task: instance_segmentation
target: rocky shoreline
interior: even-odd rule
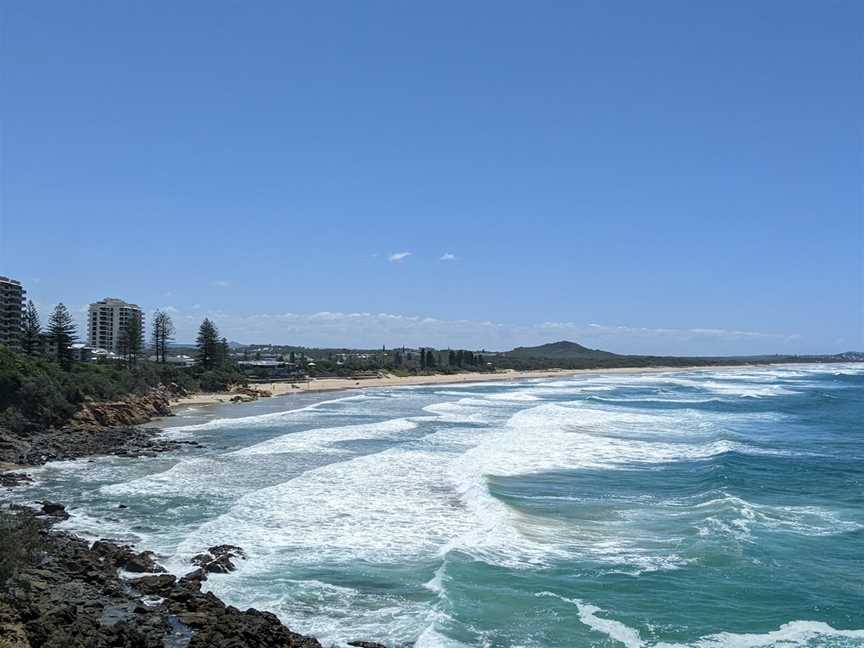
[[[46,503],[40,512],[18,507],[1,511],[4,533],[14,536],[10,521],[19,528],[29,528],[36,548],[17,564],[7,580],[0,578],[0,646],[10,648],[324,648],[316,639],[291,631],[273,614],[252,608],[242,611],[201,590],[201,584],[209,573],[226,573],[234,570],[232,559],[243,559],[242,549],[228,545],[212,547],[193,560],[192,571],[181,579],[166,573],[151,552],[136,552],[132,547],[104,540],[90,544],[77,536],[52,529],[53,522],[66,516],[62,505]],[[376,642],[353,641],[349,645],[365,648],[385,648]],[[121,578],[120,571],[136,574],[127,578]]]
[[[57,429],[28,429],[17,432],[0,427],[0,486],[14,486],[29,478],[17,471],[55,461],[70,460],[99,455],[111,455],[137,457],[176,450],[185,445],[200,447],[195,441],[174,441],[161,438],[160,430],[137,427],[157,417],[173,415],[169,402],[177,393],[170,388],[160,388],[140,396],[132,396],[117,402],[85,402],[65,426]]]
[[[84,402],[67,424],[57,429],[28,429],[18,432],[0,427],[0,486],[14,486],[27,477],[8,471],[25,469],[29,466],[39,466],[51,461],[71,460],[98,455],[110,455],[138,457],[176,450],[183,446],[201,447],[195,441],[174,441],[161,438],[161,430],[140,427],[155,418],[173,416],[172,401],[187,394],[175,385],[152,389],[148,394],[129,396],[117,402]],[[244,403],[271,396],[267,390],[239,387],[226,394],[231,403]]]
[[[0,648],[323,648],[317,640],[291,631],[272,613],[250,609],[242,611],[201,590],[201,585],[211,573],[228,573],[236,569],[233,561],[245,559],[243,549],[229,545],[210,547],[194,558],[189,573],[178,579],[156,563],[156,555],[104,539],[91,544],[78,536],[52,529],[54,523],[69,517],[61,503],[43,502],[39,511],[23,507],[0,507],[0,559]],[[170,416],[170,390],[156,390],[115,403],[86,403],[67,426],[60,429],[32,430],[17,434],[0,427],[0,487],[16,487],[32,480],[25,469],[52,461],[77,459],[99,455],[138,457],[176,450],[184,446],[202,447],[196,442],[161,439],[161,430],[136,427],[158,416]],[[18,547],[13,530],[18,527],[31,529],[35,550],[10,571],[11,555]],[[348,644],[360,648],[386,648],[380,643],[354,640]],[[260,396],[252,391],[235,396],[251,400]],[[121,572],[141,575],[123,579]]]
[[[191,578],[178,579],[159,566],[149,552],[137,553],[129,547],[106,541],[95,542],[92,547],[74,535],[52,531],[51,525],[58,512],[55,507],[52,515],[19,509],[13,514],[23,524],[37,524],[40,542],[29,564],[23,564],[4,585],[0,604],[0,645],[16,648],[54,647],[61,648],[164,648],[238,648],[242,646],[257,648],[322,648],[318,641],[291,631],[272,614],[251,609],[245,611],[226,605],[213,594],[201,592],[201,579]],[[142,573],[139,577],[124,579],[117,573],[121,570]]]

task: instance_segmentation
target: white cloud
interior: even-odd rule
[[[405,251],[407,252],[399,252],[391,254],[387,259],[391,262],[397,262],[395,263],[401,262],[411,255],[413,253]]]
[[[456,260],[456,256],[454,254],[447,252],[449,253],[445,253],[438,259],[441,261],[451,261]]]
[[[215,280],[211,282],[212,287],[225,288],[230,287],[231,284],[232,283],[226,280]]]

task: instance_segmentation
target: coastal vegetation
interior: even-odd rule
[[[72,359],[71,351],[72,345],[77,339],[75,323],[70,313],[62,302],[55,306],[48,323],[47,332],[47,339],[51,344],[55,352],[56,360],[67,370],[71,367]]]
[[[155,356],[155,360],[164,364],[167,360],[168,350],[168,345],[174,340],[175,328],[169,314],[163,311],[158,310],[154,313],[152,327],[152,346]]]
[[[863,360],[864,356],[853,352],[838,355],[804,356],[784,355],[696,357],[686,356],[625,355],[597,349],[591,349],[570,341],[560,341],[533,347],[518,347],[510,351],[497,352],[484,350],[438,349],[429,347],[388,349],[312,348],[295,346],[255,345],[240,346],[236,351],[245,361],[264,360],[283,362],[312,377],[351,377],[369,373],[382,372],[401,377],[441,374],[450,375],[468,372],[492,372],[504,370],[528,371],[655,367],[707,367],[723,365],[765,364],[791,362],[830,362]],[[251,377],[267,378],[266,368],[252,366],[246,369]]]
[[[246,383],[246,379],[226,351],[228,345],[218,339],[218,332],[214,324],[208,320],[201,326],[207,333],[200,339],[195,366],[181,367],[166,363],[165,349],[174,329],[169,316],[162,317],[159,338],[162,350],[156,352],[156,362],[145,358],[143,327],[141,321],[133,318],[123,333],[120,344],[123,361],[75,362],[72,358],[72,346],[76,338],[74,323],[66,308],[60,303],[52,313],[45,337],[50,345],[48,352],[36,343],[25,345],[22,353],[0,345],[0,426],[17,433],[24,433],[31,429],[63,426],[87,402],[111,402],[135,395],[143,395],[155,388],[169,386],[176,393],[203,391],[224,391],[235,385]],[[34,330],[38,331],[38,312],[33,317]],[[32,339],[38,339],[42,332],[37,332]]]

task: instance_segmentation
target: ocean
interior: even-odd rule
[[[158,553],[163,564],[178,575],[191,570],[189,559],[212,545],[231,542],[249,554],[233,574],[212,576],[204,585],[232,605],[271,610],[295,631],[314,635],[327,646],[362,638],[394,646],[439,647],[864,646],[864,365],[781,366],[636,374],[592,373],[571,378],[381,389],[266,399],[248,405],[193,409],[171,420],[164,434],[205,445],[143,459],[111,457],[51,464],[33,471],[37,483],[2,496],[26,502],[49,499],[67,503],[72,517],[60,526],[89,537],[122,539]]]

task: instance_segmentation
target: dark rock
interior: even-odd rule
[[[121,568],[131,572],[141,573],[145,572],[156,573],[164,573],[166,570],[156,563],[155,556],[152,552],[146,551],[145,552],[137,553],[132,552],[124,561],[120,563]]]
[[[0,487],[9,487],[9,488],[32,482],[33,480],[29,475],[21,473],[5,472],[0,472]]]
[[[41,502],[42,506],[41,512],[45,515],[67,519],[69,516],[64,505],[48,501]]]
[[[97,555],[107,560],[117,568],[136,573],[163,573],[167,571],[157,563],[155,554],[148,551],[137,553],[128,545],[118,545],[106,540],[99,540],[92,545],[91,550]]]
[[[236,569],[236,565],[231,561],[231,558],[238,558],[245,559],[246,555],[242,548],[232,545],[226,545],[211,546],[206,553],[199,554],[192,558],[191,562],[205,572],[210,573],[219,573],[223,574],[232,572]]]
[[[28,432],[25,436],[19,437],[10,431],[0,427],[0,463],[22,465],[41,465],[49,461],[76,459],[96,455],[138,456],[144,453],[158,453],[174,451],[186,446],[197,447],[191,444],[160,438],[161,430],[132,427],[88,427],[82,428],[68,427],[57,430],[51,429]]]
[[[8,581],[5,594],[0,594],[0,638],[15,648],[260,648],[322,648],[318,640],[292,632],[273,614],[252,609],[241,611],[225,604],[212,593],[204,593],[167,573],[123,581],[116,570],[133,557],[145,560],[153,556],[148,552],[137,553],[129,546],[101,540],[91,546],[77,537],[48,530],[53,518],[33,517],[45,530],[42,536],[44,546],[32,563],[25,565]],[[236,547],[211,547],[211,558],[242,555]],[[22,515],[34,515],[32,511],[21,511]]]
[[[200,589],[201,583],[207,580],[207,574],[203,569],[199,568],[183,576],[179,581],[181,585],[195,589]]]
[[[129,583],[134,587],[145,594],[154,595],[161,595],[169,592],[174,586],[177,581],[175,575],[165,574],[147,576],[130,580]]]

